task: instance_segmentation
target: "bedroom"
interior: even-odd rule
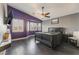
[[[79,43],[79,36],[78,38],[79,32],[79,3],[7,3],[3,4],[0,4],[0,16],[2,20],[1,19],[1,24],[0,26],[6,29],[3,30],[4,34],[0,34],[6,36],[6,34],[5,32],[8,32],[7,36],[8,35],[10,35],[10,37],[8,37],[10,40],[10,46],[9,44],[6,50],[5,46],[3,50],[1,46],[1,51],[5,53],[3,54],[10,55],[21,55],[19,54],[24,55],[72,55],[70,54],[74,55],[79,54],[78,50],[79,48],[78,49]],[[52,45],[52,46],[54,45],[50,44],[51,42],[46,41],[42,41],[45,39],[49,40],[48,39],[52,37],[49,35],[53,35],[50,33],[54,33],[52,32],[60,32],[55,38],[59,39],[59,38],[62,40],[57,41],[53,42],[58,45],[60,45],[56,50],[56,51],[51,49],[51,48],[46,45]],[[37,40],[38,40],[42,42],[42,43],[40,43],[37,41],[35,43],[35,37],[36,39]],[[7,41],[6,39],[2,40],[1,39],[1,43]],[[66,30],[61,30],[59,29],[63,28]],[[40,35],[38,35],[36,37],[36,33]],[[59,41],[62,41],[62,44],[60,44],[61,42]],[[43,43],[46,42],[48,43],[42,44]],[[8,18],[6,21],[6,17]],[[51,30],[48,29],[51,28]],[[61,36],[61,37],[59,36],[60,34]],[[26,6],[28,7],[23,7]],[[63,39],[61,38],[64,37]],[[42,38],[41,36],[42,34]],[[1,31],[2,33],[2,30]],[[62,32],[64,33],[61,33]],[[58,44],[57,43],[58,41]],[[69,51],[71,52],[68,52]]]

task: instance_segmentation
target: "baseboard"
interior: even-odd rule
[[[12,39],[12,41],[14,41],[26,39],[35,35],[28,35],[30,36],[20,38]]]

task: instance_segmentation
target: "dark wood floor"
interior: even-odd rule
[[[79,53],[79,48],[75,48],[75,47],[70,45],[66,43],[62,44],[60,47],[55,50],[53,50],[47,46],[41,43],[36,44],[34,40],[34,37],[33,37],[31,38],[30,38],[18,41],[14,42],[12,42],[12,46],[8,49],[7,50],[6,55],[78,55]]]

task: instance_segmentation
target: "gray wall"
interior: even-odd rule
[[[0,16],[2,19],[3,15],[3,4],[0,3]]]
[[[66,16],[60,17],[59,20],[59,24],[51,24],[51,20],[49,20],[43,21],[42,31],[45,32],[49,31],[48,30],[48,27],[62,27],[66,28],[68,33],[72,33],[74,31],[78,31],[79,29],[79,12],[78,14],[74,14]]]

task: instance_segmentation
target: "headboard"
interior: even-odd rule
[[[53,32],[59,32],[63,34],[65,33],[65,28],[61,27],[49,27],[48,30],[48,32],[52,33]]]

